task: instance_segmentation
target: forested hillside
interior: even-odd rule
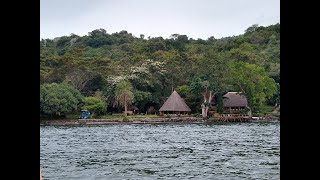
[[[40,113],[48,114],[55,112],[65,112],[78,111],[82,108],[91,109],[98,114],[104,114],[111,111],[116,112],[122,110],[121,94],[129,92],[128,103],[136,107],[141,112],[156,112],[171,93],[173,88],[179,92],[194,113],[201,113],[201,106],[204,102],[203,94],[206,90],[213,92],[221,105],[221,96],[227,91],[238,91],[247,95],[248,101],[254,112],[259,112],[261,105],[265,103],[271,105],[280,104],[280,23],[266,27],[255,25],[251,26],[241,35],[217,39],[213,36],[207,39],[192,39],[186,35],[174,34],[169,38],[156,37],[152,38],[146,37],[142,34],[138,38],[125,30],[111,34],[103,29],[94,30],[83,37],[73,34],[52,39],[41,39],[40,44]]]

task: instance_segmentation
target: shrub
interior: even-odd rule
[[[94,113],[99,116],[99,115],[103,115],[105,113],[106,109],[106,103],[102,100],[96,97],[85,97],[84,100],[85,106],[84,104],[83,109],[89,110],[89,111]]]
[[[54,83],[50,84],[44,84],[40,85],[40,112],[53,115],[63,113],[68,113],[74,111],[76,111],[79,107],[83,100],[83,97],[79,91],[75,89],[71,86],[67,84],[63,83],[59,84]]]

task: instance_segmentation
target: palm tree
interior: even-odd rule
[[[116,103],[125,108],[125,109],[124,113],[126,117],[127,115],[127,108],[128,104],[132,103],[134,97],[133,92],[132,93],[133,88],[130,82],[126,80],[122,80],[124,81],[120,81],[116,86],[115,93],[115,97]]]

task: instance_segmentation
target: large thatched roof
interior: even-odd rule
[[[224,107],[246,107],[248,104],[246,97],[237,92],[230,92],[226,93],[223,97],[223,101]]]
[[[170,96],[162,106],[159,111],[173,111],[188,112],[192,110],[187,106],[187,104],[185,102],[175,90],[174,90]]]

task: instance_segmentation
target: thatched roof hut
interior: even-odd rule
[[[160,114],[167,113],[165,112],[172,114],[180,114],[180,113],[184,114],[190,112],[191,112],[191,110],[185,102],[175,90],[174,90],[167,100],[166,101],[162,106],[159,111],[160,111]]]
[[[238,92],[230,92],[226,93],[223,97],[223,103],[224,107],[247,107],[248,105],[247,98],[243,95],[242,95]]]
[[[227,114],[233,116],[252,116],[250,107],[248,106],[248,102],[246,97],[242,94],[239,92],[227,92],[223,97],[224,114]]]

